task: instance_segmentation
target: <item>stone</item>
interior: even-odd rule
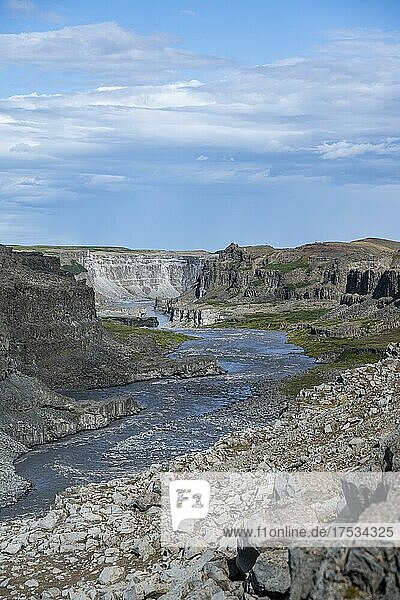
[[[266,550],[259,555],[249,575],[249,580],[255,593],[257,594],[276,595],[278,594],[283,595],[287,594],[290,587],[291,581],[289,568],[288,551],[285,549],[278,549],[274,550]]]
[[[121,567],[115,566],[110,566],[104,568],[101,572],[98,579],[101,584],[107,585],[112,584],[121,579],[124,575],[124,571]]]

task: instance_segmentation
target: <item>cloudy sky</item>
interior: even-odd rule
[[[369,235],[400,239],[400,5],[398,0],[196,0],[142,0],[84,1],[0,0],[0,243],[104,244],[144,248],[222,248],[232,240],[244,244],[268,243],[284,246],[325,239],[349,240]]]

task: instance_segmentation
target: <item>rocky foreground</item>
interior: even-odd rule
[[[199,553],[187,547],[178,552],[160,549],[159,536],[160,498],[159,473],[163,470],[187,471],[196,470],[350,470],[399,470],[400,463],[400,346],[391,346],[384,361],[343,372],[333,383],[302,391],[289,408],[274,424],[227,436],[206,452],[185,456],[166,465],[156,466],[138,476],[67,490],[57,498],[53,507],[44,517],[19,520],[3,523],[0,529],[0,597],[33,600],[59,598],[74,600],[100,599],[104,600],[157,598],[174,599],[208,599],[268,597],[272,599],[315,600],[354,598],[389,600],[400,598],[399,552],[389,549],[266,550],[251,557],[239,551],[217,552],[209,550]]]

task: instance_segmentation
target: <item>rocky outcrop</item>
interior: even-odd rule
[[[219,311],[211,308],[190,308],[180,307],[178,303],[176,306],[172,300],[167,306],[167,314],[169,314],[171,325],[179,327],[189,327],[189,328],[205,326],[214,324],[220,321],[219,315]]]
[[[188,544],[183,550],[161,549],[159,536],[160,496],[159,469],[187,472],[206,471],[264,471],[375,470],[399,469],[400,443],[398,424],[400,419],[400,348],[394,344],[385,359],[377,363],[344,372],[336,381],[303,391],[286,413],[270,425],[229,435],[205,452],[188,455],[129,478],[67,490],[58,496],[53,508],[44,517],[7,522],[0,527],[1,588],[6,597],[22,600],[29,598],[81,598],[102,597],[144,600],[153,596],[167,600],[202,598],[230,598],[240,600],[261,597],[297,600],[319,600],[349,598],[392,600],[400,596],[400,583],[398,578],[399,558],[397,549],[354,548],[321,550],[264,550],[248,554],[239,549],[199,551]]]
[[[107,320],[131,327],[142,327],[155,328],[159,326],[159,322],[157,317],[141,317],[119,316],[110,316]]]
[[[356,299],[362,298],[366,296],[369,296],[375,299],[380,299],[387,298],[388,302],[400,299],[400,270],[389,270],[379,271],[369,270],[365,271],[355,270],[351,270],[348,275],[345,293],[346,295],[342,300],[343,303],[349,304],[352,295],[355,295]]]
[[[251,299],[259,301],[280,300],[339,300],[344,293],[365,293],[361,291],[372,285],[371,274],[377,271],[382,272],[397,263],[397,246],[389,247],[377,244],[327,242],[306,245],[291,249],[276,249],[270,246],[240,247],[236,244],[231,244],[218,254],[218,258],[206,262],[199,275],[192,291],[182,296],[182,303],[195,300],[208,301],[244,301]],[[390,278],[385,288],[382,284],[382,293],[396,288],[397,283]],[[362,281],[357,281],[358,275],[348,276],[351,270],[368,273],[361,277]]]
[[[116,300],[138,300],[176,297],[185,292],[194,284],[205,262],[212,259],[213,255],[206,252],[131,251],[127,252],[79,251],[61,253],[61,258],[64,263],[74,261],[82,266],[86,270],[80,277],[85,277],[95,290],[97,302],[102,305],[110,303]]]
[[[0,315],[8,336],[8,352],[19,370],[29,375],[38,376],[48,382],[61,386],[64,382],[64,374],[74,370],[75,366],[83,362],[89,363],[96,350],[104,347],[101,325],[96,315],[93,290],[83,283],[78,283],[72,275],[61,271],[59,261],[56,257],[46,256],[39,253],[14,252],[5,247],[0,247]]]

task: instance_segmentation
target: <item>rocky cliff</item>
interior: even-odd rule
[[[323,300],[339,299],[343,293],[360,293],[350,291],[352,287],[350,272],[358,274],[371,273],[380,280],[375,286],[383,294],[391,292],[393,287],[397,289],[398,282],[393,273],[389,274],[391,267],[400,267],[399,260],[400,253],[394,248],[360,241],[349,243],[329,242],[303,245],[297,248],[277,250],[269,246],[240,247],[233,243],[220,253],[217,260],[209,261],[205,264],[194,286],[194,298],[205,300],[236,300],[257,299],[261,301],[298,299]],[[382,277],[387,270],[387,276]],[[368,279],[368,274],[363,277]]]
[[[19,253],[5,247],[0,247],[0,314],[9,337],[8,346],[9,355],[15,362],[18,369],[27,374],[38,376],[44,380],[60,386],[72,379],[70,372],[76,371],[81,363],[89,363],[103,343],[101,324],[96,315],[93,290],[83,283],[78,283],[73,276],[62,271],[57,258],[36,253]]]
[[[137,300],[161,298],[174,298],[185,292],[193,285],[206,261],[212,259],[213,255],[206,252],[183,252],[141,251],[111,252],[89,250],[77,251],[64,251],[60,253],[61,260],[67,265],[80,264],[85,270],[86,274],[80,274],[81,278],[85,276],[96,292],[96,298],[99,303],[105,303],[123,299],[128,300]]]
[[[385,240],[366,239],[348,243],[331,242],[308,244],[297,248],[277,249],[270,246],[260,246],[240,247],[233,243],[211,260],[206,261],[193,287],[178,298],[170,300],[165,308],[174,324],[201,326],[225,320],[236,306],[236,311],[247,304],[260,307],[276,302],[298,302],[318,305],[322,302],[331,307],[341,304],[350,306],[367,299],[383,300],[387,305],[400,299],[400,252],[398,243]]]
[[[399,269],[375,270],[369,269],[365,271],[351,269],[347,277],[346,291],[346,296],[351,296],[355,295],[363,297],[370,296],[375,299],[386,298],[391,301],[400,299],[400,267]],[[345,302],[352,299],[346,298],[343,301]]]

